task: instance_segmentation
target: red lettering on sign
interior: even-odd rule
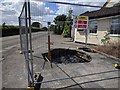
[[[87,21],[78,20],[78,24],[87,24]]]
[[[85,28],[83,29],[87,28],[87,25],[78,25],[78,28]]]

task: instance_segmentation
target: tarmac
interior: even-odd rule
[[[47,47],[46,43],[44,44],[40,44],[44,46],[45,47],[40,46],[41,48],[37,49],[39,48],[34,49],[33,56],[33,63],[34,72],[40,72],[43,77],[42,85],[41,83],[41,88],[58,89],[66,89],[71,88],[76,89],[74,88],[81,90],[85,90],[89,88],[96,89],[104,90],[110,88],[114,90],[115,88],[119,90],[120,88],[119,83],[120,85],[120,70],[114,68],[114,64],[116,63],[120,63],[120,61],[117,59],[109,58],[108,56],[100,54],[100,53],[87,52],[80,49],[79,50],[83,52],[84,52],[92,57],[92,61],[91,62],[79,63],[73,63],[63,64],[65,63],[60,64],[52,63],[53,67],[52,69],[51,66],[50,62],[46,62],[45,65],[44,70],[43,68],[44,60],[41,54],[48,51],[47,50],[46,46]],[[10,49],[9,52],[6,52],[6,56],[2,63],[3,63],[3,87],[8,88],[26,88],[27,86],[27,71],[26,71],[24,55],[20,54],[19,53],[19,46],[16,46]],[[52,35],[51,38],[51,47],[52,49],[57,48],[62,48],[78,50],[78,47],[82,47],[85,45],[72,42],[70,39],[71,38],[62,38],[62,36],[58,35]],[[34,47],[36,42],[33,41]],[[13,52],[12,53],[12,54],[9,53]]]
[[[118,69],[114,68],[114,64],[117,63],[119,63],[119,60],[111,58],[108,58],[110,57],[98,53],[86,52],[82,50],[78,50],[86,53],[92,57],[92,61],[91,62],[83,63],[73,63],[63,64],[65,63],[60,64],[52,63],[53,67],[52,69],[49,62],[48,61],[45,65],[44,69],[42,69],[44,61],[44,60],[42,57],[40,52],[34,54],[34,70],[35,68],[36,72],[40,72],[44,79],[43,80],[44,83],[42,83],[41,88],[55,88],[62,89],[75,88],[79,88],[80,90],[84,90],[88,88],[96,88],[101,90],[102,89],[115,88],[119,88],[120,72]],[[67,48],[77,50],[78,47],[82,47],[85,45],[81,45],[73,42],[69,39],[68,38],[64,38],[64,39],[59,36],[59,43],[58,40],[54,40],[51,45],[52,49],[57,48]],[[53,40],[52,38],[51,40]],[[41,50],[42,52],[42,49]]]

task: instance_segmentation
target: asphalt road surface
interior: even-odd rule
[[[1,65],[0,70],[4,72],[1,72],[0,75],[2,76],[0,76],[2,80],[1,79],[2,83],[1,81],[3,87],[13,88],[11,87],[21,88],[28,87],[26,86],[27,84],[27,76],[26,72],[27,73],[25,65],[25,62],[24,55],[23,55],[19,53],[20,51],[20,36],[18,35],[14,35],[16,36],[12,36],[4,37],[3,36],[2,41],[1,45],[2,43],[1,58],[2,56],[0,63]],[[32,33],[32,39],[33,43],[35,40],[35,42],[36,46],[38,41],[39,41],[40,37],[46,37],[47,33],[48,32],[38,32],[36,33]],[[36,40],[37,40],[38,40],[37,43]],[[18,83],[18,84],[16,83],[17,81]],[[16,82],[13,81],[15,80]]]
[[[47,51],[47,32],[37,32],[39,33],[34,33],[32,36],[32,41],[34,53],[33,52],[34,58],[34,65],[33,65],[35,73],[36,72],[41,72],[44,78],[44,81],[49,81],[57,79],[63,79],[65,80],[63,80],[47,83],[42,84],[41,88],[58,88],[62,89],[71,88],[80,88],[80,90],[85,90],[85,88],[103,88],[101,89],[108,88],[118,88],[119,86],[120,74],[119,70],[115,69],[113,65],[118,62],[120,61],[116,60],[115,60],[99,54],[100,53],[93,53],[85,52],[90,55],[91,55],[92,59],[93,60],[89,63],[79,63],[61,64],[57,64],[53,63],[53,68],[51,68],[49,63],[46,63],[44,70],[42,68],[44,61],[44,60],[40,54]],[[24,55],[19,53],[20,50],[19,35],[15,36],[3,37],[2,43],[3,59],[1,60],[2,64],[2,77],[2,86],[6,88],[26,88],[27,86],[27,73],[25,63]],[[78,47],[82,47],[82,45],[72,42],[71,41],[69,38],[63,38],[59,35],[53,35],[52,33],[51,38],[51,48],[62,48],[75,49]],[[66,80],[65,79],[64,78],[71,78]]]

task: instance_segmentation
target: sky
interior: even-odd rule
[[[47,21],[53,22],[54,18],[58,15],[64,14],[66,15],[68,14],[68,10],[71,8],[73,11],[72,15],[76,15],[77,16],[87,11],[90,11],[99,9],[100,8],[86,7],[80,6],[66,5],[53,3],[49,3],[44,1],[45,2],[40,2],[43,0],[29,0],[32,2],[30,2],[31,4],[30,5],[32,22],[38,21],[39,22],[43,24],[43,26],[45,26]],[[19,16],[21,12],[24,1],[25,0],[14,0],[16,1],[10,0],[1,0],[0,3],[0,25],[5,22],[6,24],[11,25],[17,25],[19,24],[18,19]],[[108,0],[48,0],[50,1],[67,2],[72,3],[93,5],[103,6],[103,4]]]

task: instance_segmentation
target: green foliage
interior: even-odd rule
[[[63,31],[62,28],[62,26],[58,25],[54,25],[50,27],[51,31],[53,31],[54,34],[61,35]]]
[[[34,32],[44,31],[46,30],[42,29],[36,27],[32,27],[31,31]]]
[[[66,20],[65,26],[62,34],[63,37],[71,37],[71,29],[72,25],[71,27],[72,23],[71,24],[72,20],[71,18],[72,16],[72,10],[70,8],[68,16]],[[71,22],[70,23],[70,21],[71,21]]]
[[[2,26],[2,36],[6,36],[15,35],[19,34],[19,27],[18,26],[14,26],[10,25],[12,26],[8,25],[10,26],[6,25],[4,26]]]
[[[62,14],[63,15],[59,15],[56,17],[54,19],[55,24],[58,24],[56,25],[60,24],[61,21],[64,21],[62,22],[66,21],[66,15]]]
[[[55,25],[51,24],[50,27],[50,31],[56,32],[55,31]]]
[[[44,27],[40,30],[45,31],[49,30],[48,29],[47,27]]]
[[[6,25],[5,21],[2,25],[2,27],[5,27]]]
[[[64,27],[64,24],[66,20],[66,15],[62,14],[63,15],[58,15],[58,16],[54,18],[54,23],[56,24],[53,29],[55,30],[51,30],[56,34],[61,35],[63,31]]]
[[[62,34],[63,37],[69,37],[70,35],[69,29],[70,31],[70,25],[66,24],[64,28],[64,30]]]
[[[2,37],[15,35],[19,35],[19,26],[7,25],[2,25],[0,28],[3,28],[1,29],[0,29],[1,31],[0,32],[2,32]],[[42,29],[36,27],[32,27],[32,30],[30,31],[34,32],[43,31]]]
[[[32,27],[35,27],[40,28],[40,23],[38,22],[33,22],[32,25]]]
[[[111,33],[107,32],[104,37],[105,38],[101,39],[101,44],[102,42],[105,46],[106,45],[110,44],[110,38],[109,34]]]

